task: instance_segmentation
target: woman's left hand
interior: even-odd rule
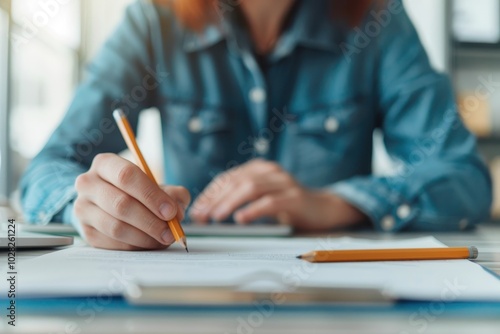
[[[275,163],[257,159],[226,172],[215,178],[193,204],[190,213],[191,218],[196,222],[205,223],[212,219],[216,221],[226,221],[232,214],[238,223],[245,224],[264,217],[272,217],[283,223],[290,224],[301,230],[324,230],[344,227],[365,221],[367,217],[357,209],[339,197],[325,191],[305,189],[288,173]]]

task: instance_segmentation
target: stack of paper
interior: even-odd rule
[[[446,247],[433,237],[399,241],[378,241],[347,238],[290,239],[226,238],[190,238],[189,254],[174,245],[170,250],[150,252],[128,252],[100,250],[87,247],[75,247],[52,253],[20,264],[18,294],[23,297],[86,296],[105,296],[123,294],[129,285],[138,283],[144,286],[209,285],[239,287],[250,290],[281,289],[285,291],[307,287],[350,288],[377,288],[386,295],[397,299],[455,301],[500,301],[500,281],[480,266],[467,260],[346,263],[311,263],[297,259],[297,255],[313,250],[337,249],[402,248]]]

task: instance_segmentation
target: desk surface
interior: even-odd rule
[[[69,300],[64,303],[64,309],[56,312],[50,303],[22,314],[23,307],[19,307],[18,326],[13,333],[179,333],[301,333],[305,332],[324,333],[474,333],[500,333],[500,304],[470,304],[404,303],[385,308],[347,307],[303,309],[285,309],[262,312],[258,307],[214,309],[200,308],[172,308],[126,309],[120,299],[100,303],[94,299],[86,300]],[[494,272],[500,275],[500,227],[486,224],[472,232],[454,233],[436,233],[432,235],[449,246],[477,246],[480,254],[477,262]],[[358,233],[334,233],[328,235],[332,237],[350,236],[360,238],[383,239],[391,239],[411,238],[430,234],[405,233],[396,235],[388,234],[376,234],[372,232],[360,232]],[[42,255],[49,251],[29,251],[19,253],[19,261]],[[0,332],[11,333],[11,328],[6,327],[6,322],[3,318],[0,324]]]

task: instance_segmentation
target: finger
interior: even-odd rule
[[[241,166],[241,171],[245,173],[251,170],[251,171],[255,171],[257,173],[261,174],[265,173],[278,172],[282,171],[282,167],[277,163],[272,161],[265,160],[260,158],[257,158],[252,160]]]
[[[177,202],[178,208],[177,218],[181,221],[183,220],[185,215],[185,211],[189,205],[191,201],[191,196],[189,192],[186,188],[177,186],[163,185],[159,187],[165,192],[173,199]]]
[[[246,224],[261,218],[267,217],[278,218],[284,214],[290,215],[290,211],[294,205],[289,195],[285,192],[281,192],[276,194],[264,196],[248,205],[244,208],[237,211],[234,215],[236,221],[242,224]]]
[[[95,165],[95,169],[100,177],[136,199],[140,202],[159,218],[163,220],[170,220],[176,216],[177,212],[177,206],[174,200],[169,197],[156,183],[149,179],[147,175],[137,166],[130,162],[120,157],[113,154],[102,154],[95,157],[92,165]]]
[[[200,222],[207,222],[209,219],[209,210],[211,206],[211,202],[216,198],[220,196],[220,194],[231,188],[234,181],[234,174],[231,170],[230,172],[223,173],[216,177],[204,190],[196,199],[191,208],[189,213],[192,218]]]
[[[225,172],[220,174],[211,182],[197,199],[195,204],[203,204],[212,202],[215,199],[223,192],[231,190],[231,186],[242,177],[271,172],[281,170],[278,164],[259,159],[255,159],[240,166],[235,167]]]
[[[191,196],[189,192],[186,188],[180,186],[162,185],[160,188],[165,192],[173,199],[181,203],[184,208],[188,206],[191,201]]]
[[[118,241],[107,236],[96,229],[92,226],[88,225],[83,225],[84,232],[86,241],[92,246],[96,248],[106,249],[110,250],[133,251],[141,251],[146,249]],[[162,248],[166,248],[168,246],[162,245]]]
[[[144,232],[126,223],[121,221],[105,212],[93,203],[84,200],[78,202],[77,206],[75,202],[75,212],[77,215],[81,215],[82,207],[85,212],[86,217],[89,217],[86,223],[94,228],[106,236],[118,242],[130,245],[144,249],[159,249],[164,248],[175,241],[172,235],[169,243],[162,244]]]
[[[85,182],[79,180],[79,185],[83,198],[91,202],[113,217],[130,225],[142,231],[155,239],[159,242],[168,245],[171,243],[171,232],[166,222],[155,215],[146,207],[134,198],[123,191],[106,182],[95,175],[90,175],[86,177]]]
[[[212,218],[219,221],[227,219],[232,213],[245,204],[255,200],[267,194],[271,194],[276,192],[283,191],[293,186],[294,182],[292,178],[288,174],[283,173],[279,174],[267,174],[264,176],[254,179],[250,179],[240,182],[232,191],[221,197],[214,203],[209,213]]]
[[[254,177],[282,172],[281,167],[275,163],[270,162],[260,159],[255,159],[241,166],[232,169],[216,177],[196,200],[191,209],[190,215],[196,219],[202,221],[208,221],[210,218],[212,210],[216,203],[220,203],[224,199],[233,194],[236,186],[243,178],[248,179]]]

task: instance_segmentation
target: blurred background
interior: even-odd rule
[[[0,206],[9,206],[19,210],[16,190],[20,175],[30,161],[42,147],[63,116],[72,98],[74,90],[85,74],[85,66],[95,54],[121,18],[124,9],[131,0],[0,0]],[[480,150],[489,164],[495,181],[495,204],[491,212],[496,220],[500,220],[500,0],[404,0],[406,7],[415,24],[433,65],[439,71],[448,73],[451,77],[457,93],[459,106],[465,123],[478,137]],[[138,137],[147,159],[160,176],[162,165],[158,114],[153,110],[149,110],[141,118]],[[376,134],[376,153],[374,159],[375,170],[380,173],[391,166],[380,142],[380,136]]]

